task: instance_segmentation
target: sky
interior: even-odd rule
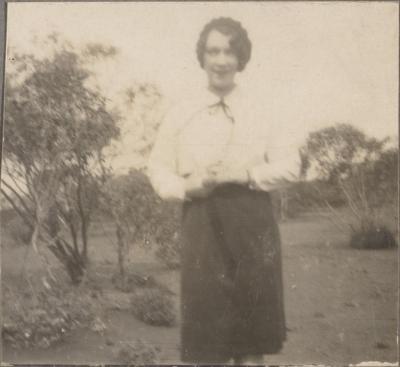
[[[55,31],[74,44],[97,42],[115,46],[120,52],[117,58],[98,69],[98,80],[105,90],[115,92],[136,81],[154,82],[171,103],[183,98],[199,84],[205,82],[205,76],[197,61],[195,47],[200,30],[210,19],[220,16],[229,16],[239,20],[248,31],[253,47],[252,57],[245,71],[239,75],[239,82],[267,101],[273,100],[283,125],[290,125],[293,144],[301,144],[310,131],[337,123],[351,123],[369,135],[380,138],[398,133],[398,4],[394,2],[165,2],[74,3],[8,3],[7,47],[41,54],[40,44],[33,42],[34,37],[39,39]]]

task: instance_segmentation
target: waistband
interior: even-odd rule
[[[241,197],[258,198],[261,200],[266,199],[270,200],[270,196],[269,192],[250,188],[247,185],[234,183],[226,183],[216,186],[207,197],[199,198],[193,198],[186,203],[211,200],[215,199],[219,197],[224,198],[232,198],[232,199]]]

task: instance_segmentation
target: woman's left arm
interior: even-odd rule
[[[263,156],[259,163],[250,167],[248,171],[251,187],[257,189],[268,191],[279,189],[289,186],[300,179],[301,162],[298,147],[293,138],[293,132],[277,127],[272,126],[269,131],[266,137],[260,141],[260,149]]]

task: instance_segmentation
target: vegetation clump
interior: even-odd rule
[[[13,290],[8,287],[3,290],[3,317],[2,336],[4,343],[9,345],[17,349],[34,347],[41,348],[47,348],[60,341],[70,332],[78,327],[88,327],[93,320],[94,311],[93,308],[93,301],[89,295],[85,294],[77,288],[54,288],[44,289],[36,293],[26,291],[22,294],[16,290]]]
[[[181,244],[179,240],[179,236],[177,232],[171,240],[166,242],[159,245],[155,253],[157,259],[165,265],[168,269],[173,270],[179,269],[180,265],[180,254]]]
[[[121,274],[117,272],[112,278],[112,282],[117,289],[125,293],[134,292],[137,288],[141,288],[145,287],[149,288],[157,286],[158,284],[155,278],[152,276],[145,275],[133,273],[127,274],[122,278]]]
[[[350,240],[350,246],[354,248],[361,249],[378,249],[391,248],[396,246],[396,241],[393,235],[389,229],[384,226],[380,227],[373,227],[353,233]]]
[[[133,314],[140,320],[148,324],[155,326],[173,326],[176,321],[176,316],[174,304],[171,295],[164,288],[150,288],[137,291],[131,296],[131,309]]]
[[[122,363],[128,366],[142,365],[149,364],[154,364],[157,362],[160,350],[158,347],[153,346],[146,343],[142,339],[137,339],[132,342],[127,342],[123,343],[121,347],[116,350],[116,357],[119,363]]]
[[[313,180],[306,183],[315,190],[316,196],[312,197],[311,204],[315,207],[323,205],[330,211],[332,220],[341,230],[350,231],[349,242],[352,248],[372,248],[376,249],[394,247],[396,243],[393,227],[389,229],[388,219],[397,218],[398,154],[398,149],[390,144],[390,138],[379,139],[368,137],[363,132],[348,124],[338,124],[333,126],[310,133],[305,144],[300,150],[301,162],[301,175],[304,180],[308,174],[313,173]],[[339,213],[338,207],[346,207],[350,214],[347,219]],[[389,216],[384,218],[385,210],[390,210]],[[333,197],[339,198],[332,202]],[[302,194],[308,194],[303,190]]]

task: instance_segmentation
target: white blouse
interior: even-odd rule
[[[236,86],[231,93],[224,98],[222,106],[220,97],[206,89],[202,90],[193,98],[187,98],[168,112],[159,130],[157,138],[148,162],[148,175],[155,190],[163,199],[185,199],[185,177],[194,172],[204,172],[209,166],[219,163],[239,169],[248,170],[254,189],[269,191],[280,188],[298,177],[300,170],[300,162],[297,150],[285,143],[284,129],[280,128],[271,113],[270,117],[264,102],[251,99],[251,94],[246,94],[240,87]]]

